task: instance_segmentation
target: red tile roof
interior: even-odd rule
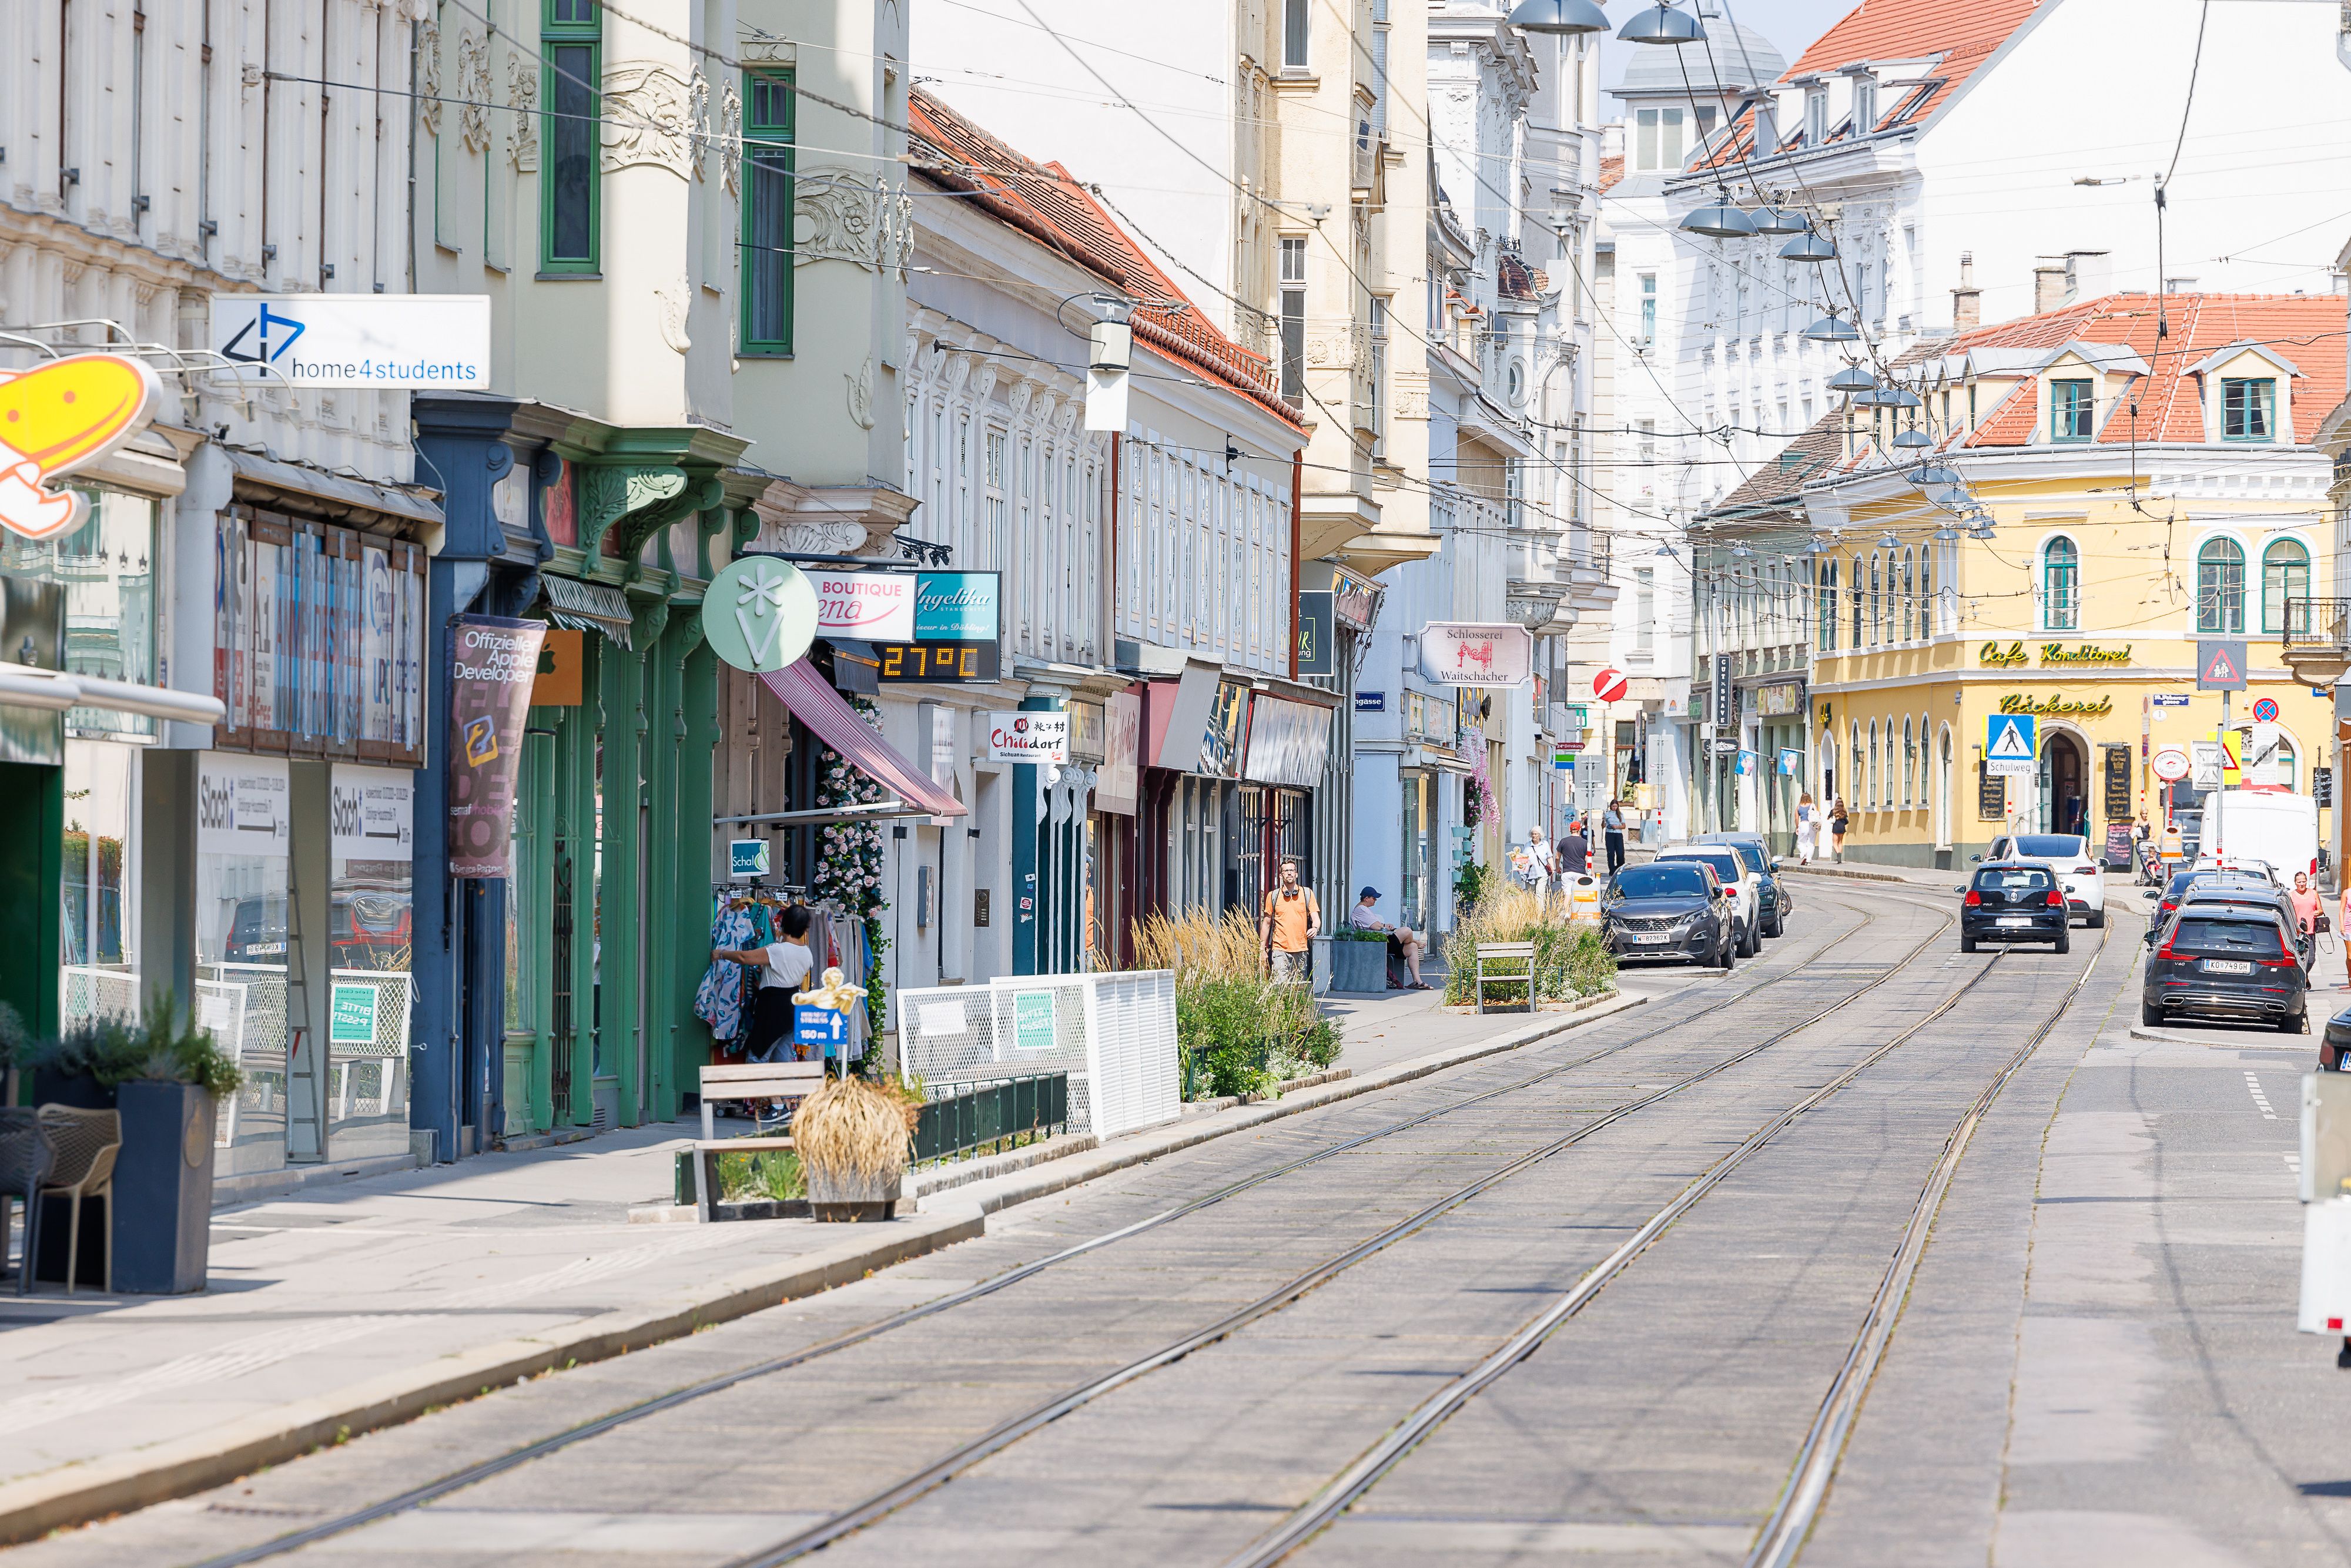
[[[1865,0],[1807,48],[1779,80],[1784,85],[1804,77],[1832,74],[1844,67],[1876,61],[1934,59],[1922,82],[1880,92],[1881,116],[1875,129],[1915,123],[1934,113],[2037,10],[2043,0]],[[1751,114],[1741,113],[1727,129],[1732,140],[1715,162],[1735,162],[1751,152]],[[1782,126],[1783,143],[1800,141],[1800,121]],[[1854,131],[1831,131],[1830,143],[1853,138]]]
[[[1217,329],[1061,164],[1030,161],[935,98],[918,89],[910,95],[909,123],[919,138],[915,154],[938,160],[914,166],[925,178],[948,189],[971,193],[974,203],[1141,302],[1132,319],[1136,339],[1212,379],[1235,388],[1301,430],[1299,416],[1278,398],[1268,357],[1244,349]]]
[[[1599,163],[1598,191],[1604,193],[1624,179],[1626,160],[1621,156],[1603,157]]]
[[[2126,347],[2147,364],[2094,438],[2098,443],[2162,442],[2200,444],[2207,440],[2203,396],[2210,395],[2190,370],[2218,350],[2251,343],[2296,368],[2290,382],[2295,443],[2309,445],[2321,419],[2346,397],[2346,300],[2335,295],[2177,294],[2165,297],[2125,293],[2083,301],[2054,311],[1965,332],[1925,349],[1928,356],[1953,356],[1982,349],[2055,350],[2071,341]],[[2028,444],[2035,439],[2036,400],[2028,378],[1995,409],[1982,412],[1963,444],[1977,448]],[[2158,340],[2158,304],[2161,304],[2168,333]],[[2126,413],[2133,401],[2140,411],[2135,423]]]

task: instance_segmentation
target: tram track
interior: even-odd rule
[[[1789,981],[1805,978],[1812,960],[1857,936],[1876,921],[1871,910],[1847,904],[1861,918],[1819,942],[1804,958],[1769,977],[1648,1030],[1533,1073],[1329,1145],[1150,1216],[820,1343],[638,1402],[369,1505],[248,1547],[204,1559],[195,1568],[229,1568],[275,1558],[413,1510],[623,1427],[846,1350],[984,1298],[1056,1267],[1177,1221],[1305,1168],[1476,1106],[1526,1091],[1690,1026]],[[976,1440],[993,1452],[1122,1385],[1203,1347],[1308,1292],[1324,1281],[1412,1234],[1486,1189],[1604,1128],[1753,1058],[1837,1013],[1900,975],[1956,922],[1944,906],[1871,890],[1866,895],[1942,915],[1944,921],[1863,984],[1762,1040],[1660,1089],[1600,1113],[1563,1138],[1489,1173],[1382,1233],[1311,1270],[1226,1320],[1022,1416]],[[741,1564],[784,1563],[863,1526],[987,1457],[963,1449],[852,1510],[862,1522],[833,1529],[842,1514],[765,1552],[740,1559]],[[934,1478],[901,1498],[896,1495],[924,1477]],[[897,1499],[874,1513],[883,1495]]]
[[[2003,949],[1933,1009],[1760,1128],[1660,1207],[1624,1242],[1484,1359],[1436,1391],[1279,1525],[1226,1561],[1222,1568],[1271,1568],[1309,1543],[1467,1403],[1520,1364],[1626,1270],[1672,1226],[1750,1158],[1806,1114],[1823,1105],[1931,1024],[1952,1012],[1998,966]],[[1749,1552],[1746,1568],[1785,1568],[1795,1561],[1824,1500],[1846,1438],[1887,1344],[1928,1239],[1935,1216],[1976,1128],[2003,1089],[2072,1008],[2105,955],[2110,925],[2095,952],[2046,1017],[2006,1060],[1960,1116],[1914,1204],[1903,1234],[1792,1464],[1791,1477]]]

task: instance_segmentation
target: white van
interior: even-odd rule
[[[2314,883],[2318,868],[2319,841],[2316,800],[2277,785],[2214,792],[2203,796],[2201,855],[2231,863],[2247,859],[2265,862],[2282,885],[2290,887],[2295,872],[2309,873]]]

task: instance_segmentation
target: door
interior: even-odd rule
[[[2051,731],[2043,742],[2040,765],[2040,820],[2035,825],[2039,831],[2057,833],[2086,832],[2087,789],[2086,758],[2078,740],[2062,732]]]

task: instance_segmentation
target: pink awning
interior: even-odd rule
[[[896,752],[886,740],[841,698],[805,657],[780,671],[762,674],[761,679],[789,710],[852,765],[929,816],[952,817],[967,814],[967,807],[921,768]]]

